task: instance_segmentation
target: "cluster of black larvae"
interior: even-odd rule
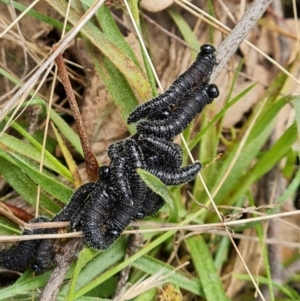
[[[201,164],[197,162],[182,168],[182,148],[173,142],[173,138],[182,132],[195,117],[206,105],[211,103],[219,94],[217,86],[213,84],[208,84],[212,71],[216,64],[215,47],[208,45],[203,45],[195,61],[190,68],[177,79],[166,92],[136,108],[128,117],[128,124],[137,122],[137,133],[129,138],[110,145],[108,149],[108,155],[111,161],[109,166],[102,166],[99,170],[98,182],[85,184],[76,190],[70,201],[50,222],[71,220],[71,229],[75,231],[82,230],[86,245],[103,251],[111,246],[133,220],[142,219],[147,216],[155,214],[164,204],[163,199],[146,185],[136,172],[138,168],[144,169],[154,175],[167,185],[179,185],[193,180],[201,168]],[[50,265],[54,256],[53,246],[51,240],[35,240],[31,241],[24,241],[13,247],[0,253],[0,266],[15,270],[24,271],[30,264],[36,273],[40,273]],[[55,233],[57,229],[25,231],[22,234]],[[46,217],[39,217],[31,220],[31,223],[47,221]]]

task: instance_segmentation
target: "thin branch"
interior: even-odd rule
[[[143,235],[139,233],[135,233],[137,234],[131,234],[128,236],[127,245],[126,255],[124,259],[125,260],[130,257],[136,253],[142,248],[143,244]],[[118,300],[123,296],[127,286],[127,283],[131,269],[131,265],[129,265],[121,271],[119,277],[117,285],[115,291],[114,295],[111,300]]]
[[[273,0],[255,0],[234,28],[220,45],[217,51],[216,56],[219,63],[215,68],[211,76],[212,83],[218,75],[222,70],[228,62],[231,57],[237,50],[239,46],[257,22],[262,16],[266,10]]]
[[[57,63],[58,72],[65,90],[69,104],[71,108],[77,129],[80,139],[84,154],[86,165],[86,169],[88,177],[91,182],[96,182],[98,178],[98,172],[99,166],[89,141],[88,136],[85,130],[84,125],[77,103],[70,81],[65,64],[61,52],[55,59],[56,65]],[[53,48],[54,50],[58,48],[60,44],[56,44]]]
[[[295,210],[295,211],[279,213],[257,217],[245,219],[228,221],[217,223],[206,224],[200,225],[180,225],[167,223],[162,225],[158,228],[145,229],[141,230],[127,230],[122,233],[125,234],[146,233],[161,232],[171,231],[178,230],[184,230],[204,232],[212,231],[220,228],[225,226],[230,227],[245,225],[249,223],[259,222],[272,219],[279,218],[296,215],[300,214],[300,210]],[[29,235],[7,236],[0,236],[0,242],[16,241],[27,240],[46,239],[69,238],[82,237],[82,231],[77,231],[79,232],[75,232],[60,234],[51,234]],[[149,224],[146,222],[133,222],[129,225],[134,226],[139,226],[143,225],[147,226]],[[70,223],[64,222],[60,222],[61,225]],[[46,228],[54,228],[49,226]],[[44,223],[46,224],[50,224],[52,223]],[[57,228],[58,226],[53,227]]]
[[[65,277],[65,274],[69,268],[70,264],[77,259],[77,255],[78,253],[73,250],[81,250],[83,247],[83,241],[80,239],[73,239],[68,241],[64,247],[59,251],[55,257],[56,266],[51,275],[46,286],[45,287],[38,301],[49,301],[56,300],[60,288],[63,281]]]

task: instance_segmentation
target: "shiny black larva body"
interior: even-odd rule
[[[201,165],[199,161],[182,168],[182,148],[171,140],[183,131],[199,112],[219,94],[217,87],[208,83],[213,69],[216,64],[215,49],[212,45],[203,45],[195,61],[189,69],[176,79],[166,92],[135,109],[128,117],[128,123],[138,122],[141,118],[146,120],[137,123],[137,133],[131,137],[111,145],[108,150],[108,155],[111,160],[110,165],[100,167],[97,183],[87,183],[77,189],[68,203],[50,222],[71,220],[71,230],[75,231],[82,230],[85,243],[95,249],[104,250],[108,248],[114,243],[131,221],[155,214],[164,204],[163,199],[146,185],[135,171],[139,168],[146,170],[154,175],[167,185],[179,185],[191,181],[201,169]],[[54,253],[53,240],[33,241],[23,241],[10,249],[0,252],[0,266],[19,271],[24,271],[30,264],[36,273],[42,273],[53,261]],[[56,233],[57,229],[46,230],[40,229],[32,231],[24,231],[23,234],[50,233]],[[21,262],[18,250],[23,250],[25,261]],[[45,218],[41,217],[30,222],[36,222]]]
[[[188,95],[186,99],[175,106],[170,114],[169,118],[161,120],[154,122],[148,121],[141,121],[137,126],[137,130],[144,135],[154,135],[154,136],[166,139],[170,139],[176,136],[182,132],[196,116],[198,114],[203,110],[206,105],[211,103],[214,98],[218,97],[219,93],[217,86],[213,84],[201,86],[196,89]]]
[[[65,207],[52,218],[49,222],[65,222],[70,220],[72,216],[77,216],[79,211],[83,208],[84,202],[90,193],[95,189],[96,185],[95,183],[88,183],[81,186],[79,190],[75,191],[72,197],[73,201],[68,203]],[[53,260],[55,253],[53,242],[55,242],[51,239],[45,239],[40,241],[37,250],[37,255],[31,266],[36,274],[40,274],[49,267],[53,265]],[[44,234],[56,234],[59,230],[56,228],[45,229]]]
[[[84,239],[86,244],[96,249],[104,250],[118,238],[131,221],[153,214],[159,210],[164,203],[159,196],[154,193],[149,189],[136,172],[136,168],[141,168],[150,172],[156,176],[167,185],[176,185],[188,182],[193,179],[200,170],[201,164],[197,162],[182,168],[180,167],[182,160],[181,156],[182,150],[179,145],[153,137],[147,139],[148,144],[138,133],[132,137],[117,143],[114,147],[110,147],[109,152],[112,162],[118,155],[127,165],[118,166],[119,170],[115,170],[115,165],[110,164],[105,173],[105,177],[99,175],[99,193],[98,188],[90,194],[85,204],[81,218],[75,217],[75,221],[71,220],[72,228],[81,228],[84,234]],[[121,201],[123,190],[127,191],[126,195],[130,195],[132,204]],[[122,190],[116,183],[122,182]],[[107,204],[105,207],[99,205],[100,203]],[[163,160],[155,159],[162,156]],[[149,145],[154,146],[155,152]],[[125,177],[127,181],[121,181]],[[98,210],[95,210],[96,202]],[[110,209],[106,208],[110,203]],[[172,161],[171,167],[168,163]],[[121,174],[122,178],[118,179]]]
[[[11,247],[10,249],[1,251],[0,254],[0,267],[12,270],[23,272],[34,260],[36,256],[39,245],[41,241],[39,240],[28,240],[26,241],[21,241],[17,244]],[[25,229],[22,234],[25,235],[29,235],[42,234],[44,231],[44,229],[40,229],[28,230]],[[47,222],[50,220],[44,216],[40,216],[33,219],[28,223],[34,223]]]
[[[188,69],[175,80],[174,82],[165,92],[141,105],[131,112],[128,118],[128,124],[136,122],[143,118],[150,117],[158,112],[163,110],[168,107],[175,104],[183,99],[185,99],[187,94],[189,94],[192,89],[198,86],[208,84],[212,71],[217,62],[215,54],[215,49],[212,45],[205,44],[200,47],[200,51],[196,59],[189,69]]]

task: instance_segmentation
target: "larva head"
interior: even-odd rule
[[[109,166],[104,166],[106,165],[102,166],[99,169],[98,174],[99,180],[105,180],[109,179],[110,174],[110,170]]]
[[[43,270],[35,263],[31,265],[31,267],[33,271],[34,271],[36,275],[40,275],[41,274],[45,271]]]
[[[204,54],[214,53],[216,50],[214,46],[207,44],[203,44],[200,48],[200,52]]]
[[[154,113],[153,114],[149,114],[147,119],[151,121],[159,120],[163,120],[168,118],[170,115],[170,109],[166,108],[164,108],[159,111],[154,111]]]
[[[216,50],[214,46],[207,44],[203,44],[200,48],[200,57],[205,59],[208,60],[213,63],[213,65],[217,64],[215,52]]]
[[[219,96],[219,91],[217,85],[213,84],[209,84],[211,85],[208,85],[206,89],[208,96],[212,99],[213,99]]]
[[[159,114],[158,118],[162,120],[165,119],[167,119],[170,115],[171,114],[169,109],[164,109],[166,110],[161,111]]]

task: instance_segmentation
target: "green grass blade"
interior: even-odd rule
[[[226,200],[226,198],[230,193],[233,190],[241,185],[240,181],[241,177],[245,174],[249,167],[252,161],[257,155],[265,143],[272,131],[274,125],[271,123],[263,130],[257,138],[250,143],[246,145],[235,164],[230,173],[227,177],[223,185],[220,189],[216,197],[215,196],[215,200],[218,204],[222,200]],[[225,172],[224,168],[229,165],[231,160],[234,156],[234,152],[231,152],[228,157],[225,164],[221,168],[221,173]],[[227,198],[227,205],[229,205],[228,200]],[[230,199],[230,204],[233,204]]]
[[[226,296],[219,276],[217,272],[212,258],[209,250],[202,236],[198,236],[196,237],[192,237],[187,239],[187,244],[194,263],[195,267],[203,288],[205,295],[206,301],[227,301],[229,300]]]
[[[7,219],[3,218],[0,217],[0,231],[1,235],[15,235],[13,234],[21,235],[22,233],[22,231],[14,228],[14,227],[7,226]]]
[[[278,163],[280,159],[284,157],[290,149],[292,145],[297,139],[297,129],[295,123],[289,127],[285,132],[271,148],[270,150],[266,152],[260,159],[252,170],[247,173],[245,177],[241,178],[239,182],[240,183],[231,196],[231,202],[233,203],[247,191],[251,185],[274,167]]]
[[[300,97],[299,95],[297,96],[293,96],[292,99],[292,103],[296,113],[295,116],[296,121],[298,129],[298,133],[300,133]]]
[[[29,9],[31,10],[27,10],[26,15],[29,16],[30,16],[38,20],[53,26],[54,27],[58,29],[63,29],[63,23],[55,19],[49,17],[40,13],[33,9]],[[14,8],[20,12],[26,11],[27,7],[15,1],[4,0],[0,0],[2,3],[10,5],[12,4]],[[71,28],[71,26],[67,25],[67,30],[68,32]]]
[[[276,203],[279,202],[288,200],[290,197],[294,197],[294,195],[297,191],[299,186],[300,180],[300,169],[298,169],[293,179],[289,185],[280,197],[276,201]]]
[[[141,13],[139,8],[140,4],[138,0],[129,0],[129,5],[134,21],[139,32],[141,36],[144,36],[144,40],[148,38],[146,28],[143,32],[142,28],[141,23],[142,19]],[[141,53],[142,53],[143,60],[145,68],[148,78],[152,91],[153,96],[156,96],[157,94],[156,84],[156,80],[152,71],[152,69],[149,60],[148,62],[148,57],[145,52],[144,49],[141,44],[141,42],[139,39]],[[151,45],[150,41],[147,41],[150,49],[151,49]]]
[[[39,167],[36,165],[15,153],[10,152],[10,154],[14,160],[17,166],[32,179],[32,181],[41,186],[42,189],[46,191],[52,196],[65,203],[69,200],[73,193],[73,190],[59,181],[52,177],[45,174],[41,174],[39,171]]]
[[[224,200],[230,195],[231,191],[235,191],[241,184],[240,180],[245,173],[248,169],[253,159],[255,159],[260,150],[265,143],[274,127],[274,123],[276,116],[279,111],[286,103],[286,99],[281,99],[274,103],[270,106],[267,106],[263,111],[259,117],[253,128],[241,153],[238,159],[215,198],[217,205],[222,199]],[[232,160],[235,155],[238,145],[236,144],[225,159],[221,162],[217,163],[220,165],[217,182],[222,178],[225,173]]]
[[[250,86],[238,95],[232,100],[225,105],[203,129],[196,135],[192,142],[188,144],[190,150],[191,150],[199,143],[203,136],[207,133],[209,129],[221,119],[228,110],[231,107],[237,102],[245,95],[252,90],[252,88],[257,84],[255,83]]]
[[[138,296],[137,298],[133,299],[133,301],[153,301],[158,299],[156,297],[157,293],[157,289],[155,288],[153,288]]]
[[[199,279],[195,278],[189,278],[179,271],[172,273],[168,278],[168,283],[171,283],[196,295],[200,296],[204,295],[203,289],[199,281]],[[173,271],[174,267],[170,266],[163,262],[153,258],[149,256],[144,256],[133,262],[133,266],[138,269],[148,274],[152,275],[162,270],[162,269],[166,270],[166,274]]]
[[[276,288],[288,297],[291,299],[277,299],[279,300],[292,301],[296,300],[300,300],[299,295],[299,293],[295,290],[293,289],[289,286],[277,283],[276,281],[273,281],[273,286]],[[251,280],[248,275],[242,274],[244,275],[238,274],[234,274],[235,278],[245,281],[251,281]],[[262,285],[268,285],[268,281],[269,281],[267,278],[260,276],[258,278],[257,276],[257,281]]]
[[[78,136],[70,126],[63,120],[61,116],[60,116],[52,109],[51,108],[50,117],[50,118],[63,135],[70,143],[83,158],[84,158],[83,152],[81,144],[80,139]]]
[[[217,248],[215,256],[215,265],[220,274],[221,274],[221,270],[226,263],[228,258],[228,255],[231,249],[231,242],[229,238],[227,237],[222,237],[221,241],[218,248]]]
[[[57,142],[59,146],[63,156],[66,162],[66,166],[67,165],[70,172],[73,176],[73,183],[76,188],[82,185],[82,182],[79,175],[77,165],[73,158],[71,153],[67,147],[64,140],[63,141],[62,137],[53,123],[51,123],[52,128]]]
[[[83,153],[79,137],[78,136],[71,128],[62,118],[59,114],[58,114],[52,109],[50,109],[50,117],[51,119],[64,136],[74,147],[83,158]],[[48,107],[47,103],[43,100],[39,98],[34,98],[33,100],[26,102],[22,105],[22,108],[29,105],[36,105],[34,104],[42,105],[45,110],[46,111]],[[0,67],[0,73],[13,83],[18,85],[19,81],[16,77],[14,77],[5,70],[4,69]],[[32,91],[29,95],[33,95],[34,91]]]
[[[123,35],[120,31],[109,9],[106,5],[102,5],[96,14],[97,19],[100,25],[102,30],[122,52],[128,56],[136,65],[140,67],[140,65],[136,56],[134,52],[125,39]],[[94,4],[94,1],[90,0],[86,0],[84,1],[89,7]]]
[[[14,300],[16,299],[11,299],[14,297],[26,293],[24,292],[29,292],[32,290],[45,286],[50,276],[50,272],[47,272],[43,274],[19,283],[19,282],[8,287],[0,289],[0,300]]]
[[[109,92],[112,97],[115,104],[119,107],[122,118],[126,121],[129,114],[138,104],[137,100],[131,88],[126,79],[112,63],[105,57],[95,49],[92,49],[91,52],[94,58],[95,65],[96,69]],[[131,131],[134,131],[134,126],[130,126]]]
[[[268,101],[266,105],[251,132],[248,138],[247,143],[251,143],[251,141],[257,137],[261,131],[262,130],[270,124],[277,116],[277,115],[282,108],[290,101],[290,97],[283,97],[276,101],[271,103],[268,98]]]
[[[75,300],[74,292],[81,289],[83,287],[88,284],[105,271],[114,265],[119,261],[123,259],[125,255],[126,245],[125,237],[121,237],[112,247],[107,250],[103,252],[95,251],[87,248],[82,251],[79,256],[80,262],[77,263],[75,269],[75,273],[73,277],[69,283],[62,288],[59,294],[62,296],[67,295],[69,300]],[[94,267],[97,266],[97,269]]]
[[[73,275],[72,276],[70,282],[70,287],[67,295],[65,300],[70,301],[68,300],[72,300],[74,292],[76,287],[79,274],[81,270],[85,267],[87,263],[93,259],[93,258],[99,254],[99,251],[96,251],[89,248],[85,248],[85,249],[81,251],[77,261],[76,260],[76,264]]]
[[[18,167],[7,160],[6,156],[9,156],[0,148],[0,172],[3,176],[16,191],[18,193],[31,205],[35,208],[37,193],[37,188],[35,184],[27,177],[23,170]],[[54,213],[58,212],[61,208],[53,201],[49,198],[43,193],[41,193],[40,198],[40,207]]]
[[[147,78],[140,67],[136,65],[133,61],[116,46],[107,35],[101,32],[96,26],[89,22],[83,27],[81,31],[84,36],[97,48],[109,59],[125,77],[133,89],[140,95],[141,99],[147,99],[151,97],[151,88]],[[67,2],[60,0],[47,0],[47,4],[48,3],[63,16],[66,14],[67,8]],[[71,9],[68,14],[68,18],[70,23],[74,25],[80,22],[82,15],[75,11],[76,10]]]
[[[265,152],[265,153],[260,159],[255,166],[253,170],[252,175],[253,179],[257,180],[277,164],[280,159],[285,156],[290,149],[293,143],[296,141],[298,132],[297,131],[297,127],[295,122],[290,127],[286,129],[284,133],[274,144],[269,151]]]
[[[191,47],[195,49],[199,49],[200,47],[199,41],[194,32],[193,32],[188,24],[181,14],[178,13],[178,12],[171,8],[170,7],[167,11],[177,26],[184,39]],[[191,54],[194,60],[196,58],[197,54],[195,51],[192,51]]]
[[[170,209],[170,220],[175,221],[179,220],[178,219],[178,208],[173,196],[170,192],[167,186],[164,184],[156,177],[150,173],[144,170],[140,169],[137,170],[137,171],[139,175],[149,188],[157,194],[161,196],[168,205]]]
[[[264,229],[262,225],[263,224],[258,224],[255,226],[257,235],[259,237],[260,243],[262,250],[262,254],[264,265],[265,272],[268,280],[268,285],[270,297],[269,297],[271,301],[275,301],[274,296],[274,289],[272,280],[271,269],[268,256],[268,250],[267,246],[264,241]]]
[[[0,216],[0,233],[3,235],[15,235],[13,234],[21,235],[22,233],[22,232],[17,225],[8,219],[4,217]]]
[[[38,142],[29,134],[22,128],[18,126],[19,132],[25,135],[33,145],[31,145],[22,140],[16,138],[12,136],[5,133],[0,137],[0,142],[7,147],[13,151],[20,154],[32,159],[36,161],[36,162],[40,162],[41,156],[42,145]],[[65,177],[69,180],[73,179],[72,175],[68,169],[63,165],[49,152],[45,149],[44,165],[49,168],[56,172],[60,175]],[[15,126],[13,126],[16,130],[16,123],[14,123]]]

